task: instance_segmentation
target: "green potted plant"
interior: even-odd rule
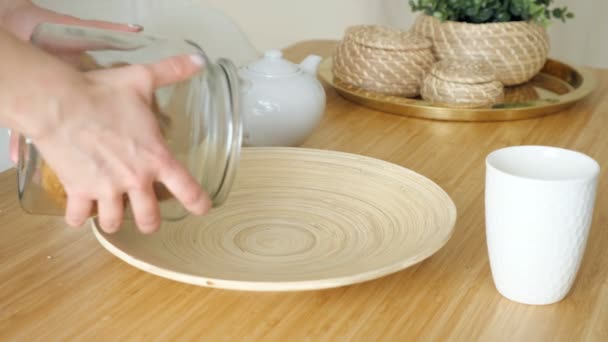
[[[551,21],[557,19],[564,21],[574,16],[566,7],[552,7],[553,0],[409,0],[413,12],[423,12],[417,19],[412,29],[416,33],[426,37],[433,42],[433,51],[437,60],[454,59],[464,62],[471,61],[488,63],[494,67],[498,79],[507,86],[525,83],[540,71],[546,62],[550,45],[546,27]]]

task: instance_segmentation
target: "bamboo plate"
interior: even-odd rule
[[[228,201],[205,217],[190,217],[182,221],[165,224],[157,234],[141,235],[128,223],[118,234],[106,235],[93,223],[94,234],[106,249],[127,263],[152,274],[190,284],[227,289],[254,291],[288,291],[321,289],[342,286],[370,280],[402,270],[427,258],[440,249],[451,238],[456,218],[456,208],[449,196],[436,184],[415,172],[390,163],[366,157],[330,151],[290,148],[245,148],[237,178]]]
[[[539,74],[526,84],[505,88],[505,101],[491,108],[477,109],[452,108],[424,101],[419,98],[411,99],[395,96],[384,95],[364,90],[346,83],[334,77],[332,71],[332,57],[322,61],[319,71],[319,77],[335,89],[339,94],[351,101],[370,108],[398,115],[446,121],[503,121],[533,118],[556,113],[566,109],[577,102],[583,99],[595,89],[596,85],[595,79],[589,70],[581,68],[576,68],[558,61],[549,59]]]

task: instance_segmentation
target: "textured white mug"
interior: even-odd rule
[[[552,304],[561,300],[568,294],[577,275],[586,246],[593,215],[600,167],[596,161],[581,153],[560,148],[541,146],[514,146],[495,151],[486,158],[486,178],[485,201],[487,241],[491,270],[496,288],[504,296],[513,301],[534,305]]]

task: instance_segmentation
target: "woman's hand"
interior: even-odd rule
[[[142,28],[137,25],[131,25],[101,21],[81,19],[51,11],[33,4],[30,0],[18,0],[14,1],[5,1],[0,6],[0,25],[23,41],[28,41],[33,31],[37,25],[44,22],[64,24],[94,27],[119,31],[132,32],[139,32]],[[16,165],[18,161],[18,150],[19,134],[14,131],[10,138],[9,154],[11,161]],[[62,59],[66,61],[70,61],[72,56],[68,55],[61,55]],[[79,54],[72,50],[70,54]],[[59,56],[62,51],[56,51]]]
[[[199,56],[183,56],[167,59],[153,65],[134,65],[85,73],[77,73],[81,78],[71,80],[73,95],[59,99],[56,106],[57,111],[44,116],[39,135],[31,138],[64,186],[68,197],[66,220],[69,225],[81,226],[90,215],[95,203],[101,228],[110,233],[119,229],[123,219],[124,194],[128,196],[138,227],[144,233],[156,232],[160,224],[159,208],[153,187],[155,182],[161,183],[193,214],[205,214],[212,205],[208,196],[182,165],[173,157],[165,143],[154,115],[150,109],[154,90],[159,87],[189,78],[201,68],[202,60]]]

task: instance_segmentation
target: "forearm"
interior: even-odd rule
[[[10,30],[9,23],[11,14],[15,12],[16,9],[27,4],[29,4],[32,2],[29,0],[4,0],[0,2],[0,26],[6,29]]]
[[[21,41],[10,33],[0,28],[0,45],[2,53],[2,62],[0,66],[0,126],[11,128],[35,139],[45,133],[53,122],[61,121],[61,106],[70,95],[84,83],[84,77],[65,63],[27,43]]]

